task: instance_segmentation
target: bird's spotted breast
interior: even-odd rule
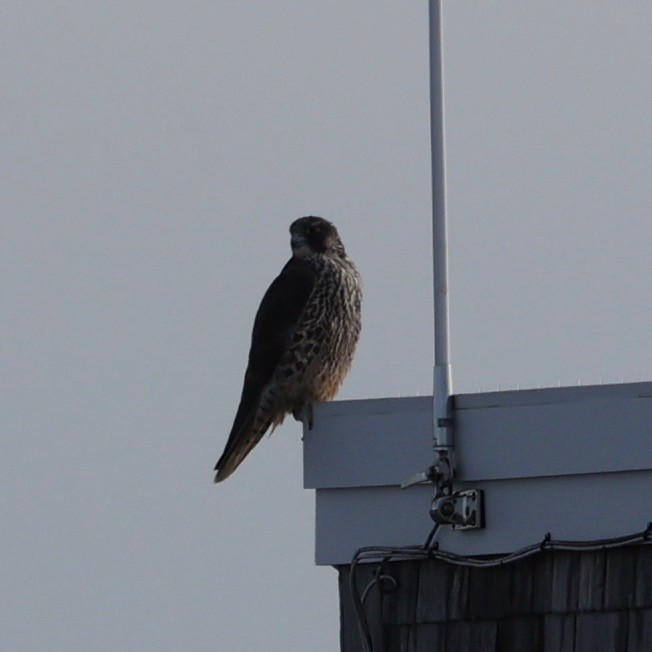
[[[361,326],[362,283],[356,269],[350,261],[328,256],[315,256],[310,259],[317,271],[317,280],[296,330],[288,352],[279,368],[285,378],[278,378],[284,389],[289,402],[294,406],[305,402],[331,400],[337,392],[351,365]]]

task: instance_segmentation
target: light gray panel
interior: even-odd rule
[[[491,479],[582,474],[652,469],[652,383],[497,392],[454,397],[455,441],[460,478],[471,481]],[[424,470],[432,461],[432,397],[410,397],[315,404],[313,429],[304,433],[304,483],[307,488],[385,486],[398,485],[416,472]]]
[[[583,540],[616,536],[644,529],[652,517],[652,471],[600,475],[491,481],[475,484],[486,492],[487,528],[479,531],[455,532],[444,528],[439,539],[442,548],[461,554],[487,554],[507,552],[540,540],[549,530],[554,538]],[[321,489],[317,491],[316,545],[316,564],[327,565],[348,563],[357,548],[372,545],[407,545],[422,543],[433,525],[427,512],[433,491],[429,487],[419,486],[403,491],[394,487],[375,487],[351,489]]]
[[[371,486],[399,484],[417,471],[422,470],[435,459],[432,447],[432,397],[409,397],[400,399],[383,399],[315,404],[312,430],[304,430],[304,487],[309,488],[332,487]]]
[[[461,477],[465,480],[474,480],[561,475],[652,469],[652,398],[610,399],[606,397],[545,405],[530,405],[456,410],[455,414],[456,434],[456,446]]]
[[[420,486],[403,491],[396,487],[375,487],[348,489],[318,489],[316,493],[316,547],[315,560],[318,565],[333,565],[350,562],[353,554],[360,547],[368,545],[394,545],[399,546],[417,544],[425,540],[433,524],[428,515],[428,508],[432,494],[431,488]]]

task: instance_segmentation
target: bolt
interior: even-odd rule
[[[455,506],[452,501],[445,501],[441,507],[441,512],[445,517],[450,518],[455,512]]]

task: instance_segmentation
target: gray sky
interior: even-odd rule
[[[291,421],[264,440],[228,483],[214,487],[211,469],[224,444],[238,400],[253,316],[265,288],[289,256],[288,224],[299,215],[318,214],[334,220],[365,279],[364,331],[354,366],[340,399],[429,393],[432,371],[427,5],[424,1],[292,2],[2,2],[0,29],[2,212],[0,275],[2,294],[0,648],[14,650],[317,650],[338,649],[337,573],[313,565],[313,494],[302,489],[300,427]],[[652,8],[649,2],[473,1],[446,2],[445,30],[453,362],[455,391],[647,379],[652,378],[651,188]]]

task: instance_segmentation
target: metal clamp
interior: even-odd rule
[[[453,492],[453,486],[454,472],[452,463],[447,451],[439,449],[435,463],[423,472],[414,475],[400,485],[402,489],[419,484],[431,484],[435,486],[435,494],[432,500],[429,512],[432,519],[439,525],[449,525],[456,531],[484,528],[484,494],[482,490],[472,489]]]
[[[432,501],[430,509],[430,516],[436,523],[450,525],[455,531],[484,528],[484,491],[477,489],[472,489],[452,493],[448,495],[435,495]]]
[[[443,491],[448,487],[452,485],[453,475],[453,469],[449,456],[441,452],[434,464],[424,471],[413,475],[400,485],[402,490],[411,486],[419,484],[434,484],[438,489]]]

